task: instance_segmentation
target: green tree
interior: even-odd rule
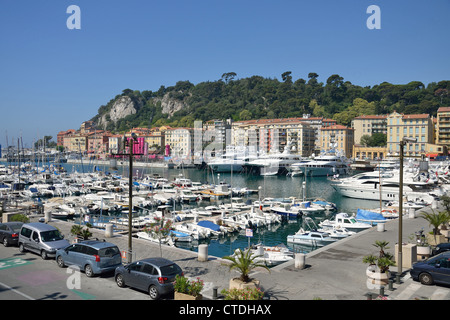
[[[160,255],[162,258],[162,242],[170,236],[171,232],[172,229],[173,231],[173,224],[172,220],[167,220],[163,217],[164,218],[160,218],[156,217],[158,218],[154,218],[155,221],[144,228],[145,233],[146,232],[152,237],[158,240],[159,244],[160,251]]]
[[[372,137],[369,135],[363,135],[360,140],[360,144],[367,147],[368,146],[372,145],[371,144]]]
[[[239,119],[242,120],[250,120],[252,119],[252,115],[250,111],[243,109],[245,110],[242,110],[239,114]]]
[[[371,138],[369,146],[376,147],[381,146],[379,147],[386,146],[387,142],[387,138],[386,134],[380,133],[374,133]]]

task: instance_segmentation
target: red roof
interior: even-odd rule
[[[354,129],[346,127],[347,126],[339,125],[334,125],[330,126],[321,128],[321,130],[354,130]]]
[[[407,115],[403,115],[403,118],[406,119],[415,119],[428,118],[431,116],[428,114],[411,114]]]
[[[355,119],[386,119],[387,117],[387,115],[363,115],[359,116],[354,118]]]

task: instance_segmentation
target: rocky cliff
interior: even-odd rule
[[[176,112],[182,109],[186,106],[185,102],[177,99],[170,98],[170,94],[166,93],[163,97],[164,98],[153,98],[154,104],[157,104],[158,100],[161,104],[162,112],[163,114],[167,114],[169,119]]]
[[[122,96],[117,99],[112,105],[111,109],[107,112],[102,115],[101,114],[97,123],[98,127],[102,128],[105,130],[109,123],[111,121],[115,123],[120,119],[124,118],[129,115],[136,114],[137,110],[137,106],[135,104],[129,96]]]
[[[186,107],[186,103],[182,100],[171,97],[170,93],[166,93],[161,97],[154,97],[147,99],[140,97],[124,95],[118,96],[109,102],[107,106],[102,107],[97,115],[92,119],[97,123],[97,127],[106,130],[114,130],[118,129],[118,122],[128,117],[134,115],[139,118],[143,114],[149,113],[149,110],[156,110],[156,108],[160,109],[162,114],[166,114],[169,119],[173,116],[175,112],[179,111]],[[154,113],[154,111],[150,111],[150,115]]]

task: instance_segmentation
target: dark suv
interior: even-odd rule
[[[59,267],[70,266],[76,266],[83,270],[88,277],[92,277],[95,275],[115,270],[117,267],[122,265],[122,259],[119,248],[114,244],[107,242],[95,240],[82,241],[82,242],[70,245],[62,249],[59,249],[56,253],[56,261]]]

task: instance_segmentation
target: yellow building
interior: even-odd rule
[[[450,107],[442,107],[437,110],[436,132],[436,144],[440,145],[444,145],[448,148],[450,145]]]
[[[349,158],[352,157],[353,148],[354,142],[354,129],[341,125],[333,125],[328,127],[324,127],[320,129],[321,133],[320,137],[320,141],[321,151],[325,151],[334,150],[338,151],[344,155]]]
[[[354,132],[354,144],[360,144],[361,136],[367,135],[371,136],[375,133],[380,133],[387,134],[387,128],[386,121],[387,115],[364,115],[356,117],[352,120],[352,127],[355,131]]]
[[[173,158],[190,161],[192,160],[191,157],[193,155],[194,139],[194,128],[172,128],[165,131],[165,142],[166,146],[170,146],[170,154]]]
[[[386,147],[368,147],[360,145],[354,145],[353,148],[353,158],[356,159],[368,159],[373,160],[378,159],[382,159],[386,157],[387,149]]]
[[[400,152],[400,146],[399,142],[405,137],[416,138],[418,142],[405,144],[404,152],[405,156],[419,156],[425,154],[428,148],[427,144],[434,144],[434,129],[433,120],[429,114],[416,114],[404,115],[394,111],[394,112],[388,115],[387,120],[387,152],[391,154],[395,154]]]
[[[87,134],[78,134],[76,133],[72,135],[65,136],[63,140],[65,150],[71,152],[79,152],[83,153],[87,151],[88,147],[88,139]]]

